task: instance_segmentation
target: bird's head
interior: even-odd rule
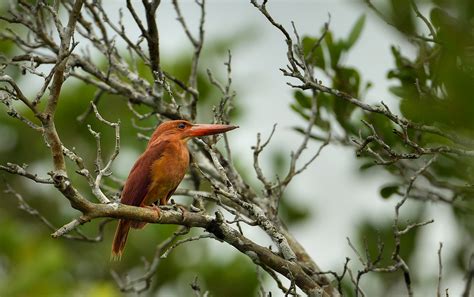
[[[173,120],[164,122],[157,127],[150,140],[150,144],[155,140],[162,137],[171,138],[177,138],[181,140],[187,140],[192,137],[204,136],[217,134],[222,133],[238,128],[238,126],[231,125],[215,124],[194,124],[184,120]]]

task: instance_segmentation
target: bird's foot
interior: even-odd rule
[[[151,204],[153,205],[143,205],[142,207],[152,210],[156,212],[158,217],[161,217],[161,211],[160,207],[159,207],[155,204]]]
[[[185,221],[187,219],[187,215],[189,212],[186,206],[185,205],[177,204],[172,198],[170,201],[170,205],[176,210],[180,209],[182,216],[182,220]]]

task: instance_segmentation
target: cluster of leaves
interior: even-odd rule
[[[417,48],[416,57],[407,57],[396,45],[391,48],[395,66],[387,72],[387,78],[395,83],[389,90],[398,99],[400,115],[411,122],[435,127],[441,130],[468,140],[474,137],[474,119],[472,115],[474,104],[472,97],[474,90],[474,12],[472,1],[434,1],[429,17],[424,18],[412,1],[390,1],[383,12],[372,6],[385,24],[406,36]],[[374,133],[362,121],[371,124],[380,138],[394,151],[416,155],[419,151],[409,146],[397,130],[398,126],[386,116],[376,113],[364,112],[348,101],[326,93],[318,93],[317,98],[318,116],[314,123],[320,135],[313,135],[315,140],[325,140],[324,133],[335,129],[339,134],[342,129],[343,136],[338,141],[343,144],[353,145],[352,139],[363,139]],[[462,237],[471,238],[461,243],[457,258],[466,258],[474,233],[474,187],[474,161],[471,156],[460,154],[440,154],[430,170],[430,177],[432,184],[428,186],[428,191],[435,191],[440,188],[451,192],[451,205],[459,226],[458,231]],[[305,56],[312,55],[309,60],[323,79],[329,81],[331,87],[362,100],[371,83],[364,83],[358,70],[343,63],[342,57],[349,52],[361,34],[365,19],[363,15],[357,21],[346,38],[336,39],[330,30],[324,28],[321,39],[314,37],[306,37],[302,40]],[[381,238],[386,247],[394,246],[391,223],[388,218],[385,226],[364,222],[359,234],[361,246],[366,239],[373,255],[377,254],[377,237]],[[372,158],[365,156],[360,170],[385,170],[392,173],[395,181],[382,186],[380,194],[386,200],[396,194],[401,194],[406,183],[406,175],[402,178],[399,167],[394,165],[376,166]],[[435,134],[423,133],[414,129],[407,129],[408,137],[424,148],[444,146],[472,150],[472,141],[457,143]],[[292,109],[308,121],[312,98],[302,91],[295,91]],[[416,237],[419,232],[413,232],[403,237],[404,259],[410,259],[416,248]],[[424,212],[423,205],[409,221],[419,221]],[[368,147],[382,154],[387,153],[375,142]],[[419,160],[400,160],[405,164],[419,166]],[[385,249],[382,258],[390,259],[391,249]],[[426,38],[419,30],[430,35]],[[447,266],[459,264],[454,261]]]
[[[439,7],[432,8],[430,15],[430,21],[434,30],[433,42],[417,40],[418,51],[417,56],[413,59],[406,57],[396,48],[392,46],[392,51],[397,67],[388,73],[388,78],[396,80],[398,84],[389,90],[399,98],[401,115],[415,122],[432,125],[442,129],[470,139],[474,139],[474,119],[472,115],[474,104],[472,97],[474,90],[474,28],[472,22],[474,15],[473,9],[465,11],[460,5],[455,18],[445,10]],[[433,171],[439,179],[462,185],[455,193],[457,201],[464,208],[454,207],[456,216],[468,232],[474,236],[474,227],[472,213],[474,206],[473,194],[474,172],[474,160],[468,156],[450,156],[442,156],[433,166]],[[417,141],[423,146],[438,144],[451,145],[448,141],[440,137],[427,134],[417,135]]]
[[[306,36],[302,41],[303,49],[305,56],[310,56],[309,62],[313,64],[316,68],[332,82],[332,87],[356,97],[358,97],[370,87],[370,82],[363,86],[359,72],[355,68],[345,65],[341,62],[346,54],[347,54],[357,41],[362,31],[365,21],[365,16],[361,16],[357,21],[346,39],[335,39],[331,31],[325,29],[323,39],[319,42],[318,38]],[[315,121],[315,125],[324,131],[329,131],[332,127],[329,119],[325,117],[328,113],[333,114],[338,123],[345,129],[352,133],[356,133],[358,124],[356,126],[351,120],[351,114],[355,111],[355,106],[339,100],[335,96],[321,92],[317,96],[317,107],[318,113]],[[290,106],[295,111],[308,121],[311,107],[311,97],[300,91],[295,91],[294,97],[296,102]],[[319,43],[315,49],[314,46]]]

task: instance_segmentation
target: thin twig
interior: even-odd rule
[[[438,254],[438,260],[439,270],[438,275],[437,292],[437,297],[441,297],[441,290],[442,272],[443,267],[442,264],[442,259],[441,254],[443,245],[440,241],[439,245]]]

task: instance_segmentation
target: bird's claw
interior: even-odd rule
[[[172,207],[173,210],[178,210],[180,211],[182,216],[182,220],[183,222],[187,219],[187,215],[185,215],[189,212],[186,206],[177,203],[172,199],[170,199],[170,203],[169,206]]]
[[[181,205],[176,205],[181,211],[182,220],[183,222],[186,221],[187,217],[188,211],[185,206]]]
[[[145,205],[144,207],[148,209],[150,209],[156,212],[158,217],[161,217],[161,211],[160,207],[159,207],[155,204],[151,204],[153,205]]]

